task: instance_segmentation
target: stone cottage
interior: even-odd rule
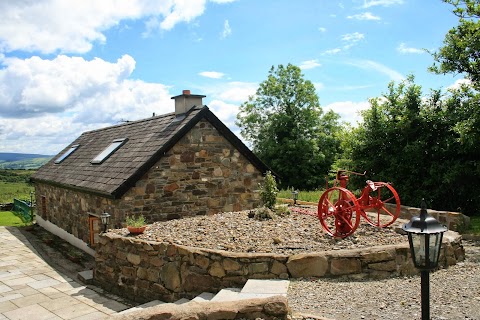
[[[224,212],[250,209],[260,205],[258,186],[267,168],[202,102],[203,95],[190,94],[190,90],[184,90],[182,95],[174,96],[176,112],[91,131],[84,133],[35,173],[32,179],[35,186],[37,206],[37,222],[45,228],[87,251],[93,246],[100,230],[99,215],[106,211],[111,215],[109,227],[121,227],[127,215],[144,215],[148,222]]]

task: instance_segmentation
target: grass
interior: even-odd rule
[[[480,216],[471,216],[470,219],[470,226],[466,233],[468,233],[480,235]]]
[[[317,190],[313,191],[299,191],[298,196],[298,200],[317,203],[318,202],[320,197],[324,190]],[[279,198],[293,199],[291,190],[280,190],[277,195],[278,199]]]
[[[30,192],[34,191],[34,187],[24,182],[8,182],[0,181],[0,203],[9,203],[13,202],[14,197],[15,198],[23,200],[30,200]]]
[[[26,223],[22,222],[21,218],[16,215],[15,212],[9,211],[0,211],[0,226],[13,226],[18,227],[26,225],[24,224]]]

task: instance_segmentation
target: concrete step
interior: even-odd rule
[[[193,299],[192,300],[192,301],[199,302],[204,302],[212,300],[212,299],[215,295],[215,294],[208,292],[204,292],[202,293]]]
[[[154,300],[147,303],[142,304],[132,308],[119,312],[119,314],[124,314],[129,313],[134,311],[138,311],[147,308],[163,304],[165,304],[166,303],[159,300]]]

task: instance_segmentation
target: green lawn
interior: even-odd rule
[[[468,230],[467,229],[467,233],[476,234],[480,235],[480,216],[471,216],[470,219],[470,226]]]
[[[19,217],[15,215],[15,213],[11,211],[0,211],[0,226],[17,226],[15,227],[23,226],[25,225]]]
[[[310,202],[318,202],[320,197],[322,194],[324,190],[316,190],[314,191],[299,191],[298,196],[298,200]],[[293,199],[291,190],[280,190],[276,196],[280,198]]]

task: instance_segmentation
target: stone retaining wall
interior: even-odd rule
[[[106,290],[139,302],[145,302],[157,299],[170,302],[182,298],[191,298],[205,291],[215,293],[224,288],[243,286],[248,279],[281,279],[305,277],[347,277],[356,279],[369,278],[383,278],[394,276],[411,275],[417,273],[411,260],[408,244],[374,247],[366,249],[342,250],[298,254],[289,256],[285,255],[265,253],[235,253],[218,250],[196,248],[167,243],[143,241],[134,237],[125,237],[107,233],[102,236],[96,252],[96,265],[94,273],[94,282]],[[461,236],[450,231],[445,234],[440,259],[440,266],[447,267],[464,259],[464,251],[461,245]]]

